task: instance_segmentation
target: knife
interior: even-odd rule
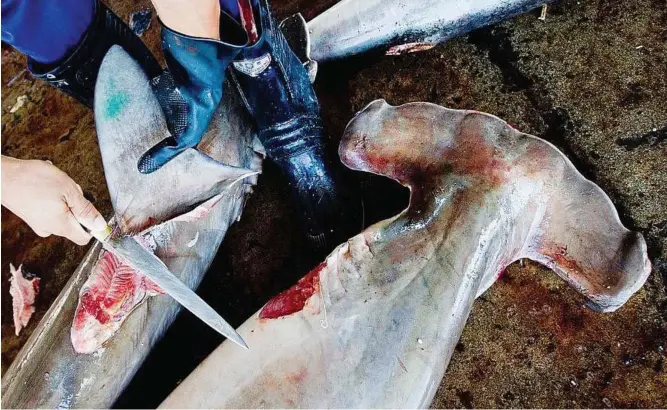
[[[166,293],[204,322],[224,336],[247,350],[247,345],[238,333],[211,307],[192,290],[170,272],[167,267],[161,260],[138,243],[134,238],[126,236],[111,237],[112,229],[108,225],[103,231],[89,232],[94,238],[101,242],[104,248],[122,259],[137,271],[146,276],[156,284]]]

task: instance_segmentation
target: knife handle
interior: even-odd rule
[[[105,229],[97,231],[90,231],[90,234],[100,242],[104,242],[110,236],[112,232],[112,229],[108,224]]]

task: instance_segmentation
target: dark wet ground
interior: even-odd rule
[[[522,130],[547,139],[561,148],[583,174],[601,186],[613,200],[626,226],[644,233],[655,268],[645,287],[615,314],[600,314],[583,308],[583,299],[550,271],[531,263],[511,266],[501,280],[478,299],[432,406],[444,407],[667,407],[667,189],[667,0],[565,1],[550,6],[545,23],[537,19],[537,11],[449,42],[427,52],[396,57],[368,56],[321,68],[317,86],[333,148],[352,114],[379,96],[394,104],[415,101],[429,101],[453,108],[470,108],[495,114]],[[255,193],[249,200],[241,222],[232,227],[198,293],[237,326],[271,297],[294,282],[314,262],[294,227],[296,222],[276,168],[267,162]],[[71,99],[28,77],[22,56],[2,45],[2,153],[16,157],[49,159],[72,176],[105,215],[111,211],[97,147],[92,114]],[[3,374],[86,251],[58,238],[39,239],[21,221],[2,208],[2,370]],[[153,407],[220,342],[216,334],[189,315],[181,315],[151,355],[117,404],[121,407]],[[9,263],[20,263],[43,278],[35,317],[19,337],[14,336],[8,287]],[[369,221],[383,219],[399,211],[407,202],[406,192],[391,181],[357,173],[354,177],[365,193]],[[283,16],[304,8],[309,19],[334,1],[274,0],[275,10]],[[127,20],[131,12],[150,6],[147,1],[123,1],[112,2],[111,7]],[[158,26],[154,20],[143,38],[157,52]],[[10,113],[19,96],[28,96],[22,108]]]

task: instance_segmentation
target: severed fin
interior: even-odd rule
[[[148,175],[141,174],[136,167],[142,154],[169,134],[162,110],[150,87],[149,80],[138,64],[118,45],[109,50],[100,68],[95,90],[95,118],[99,144],[107,182],[117,222],[124,233],[137,233],[150,226],[187,212],[208,199],[223,192],[232,185],[257,172],[249,169],[225,165],[215,160],[215,153],[189,149],[157,171]],[[199,145],[205,148],[215,146],[209,140],[217,136],[217,127],[212,127]]]

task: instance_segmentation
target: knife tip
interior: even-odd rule
[[[241,336],[236,332],[234,332],[229,339],[241,347],[247,350],[249,350],[249,348],[247,344]]]

